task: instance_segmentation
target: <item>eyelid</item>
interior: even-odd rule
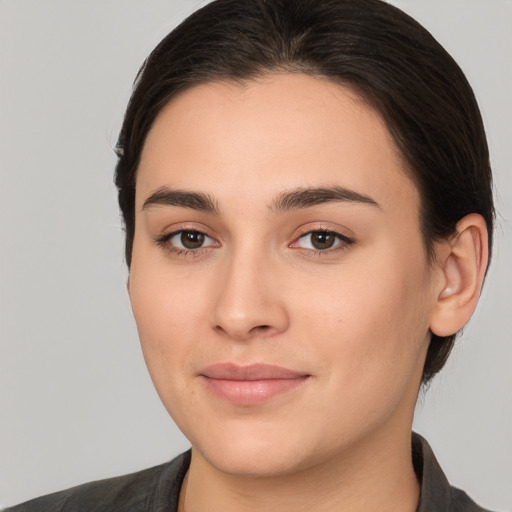
[[[167,239],[167,241],[171,240],[179,235],[183,233],[195,233],[199,234],[204,235],[205,239],[208,239],[216,243],[216,241],[211,237],[207,234],[201,231],[194,229],[195,230],[187,229],[182,229],[168,234],[165,238]],[[203,245],[201,248],[207,247],[213,244],[207,244],[209,245]]]
[[[153,238],[155,243],[170,253],[182,256],[198,256],[202,253],[211,249],[221,247],[222,244],[218,241],[216,237],[209,233],[211,231],[208,227],[186,224],[181,225],[174,225],[167,231]],[[346,249],[357,241],[353,237],[346,234],[338,227],[326,226],[325,224],[313,226],[309,223],[299,228],[299,232],[294,238],[292,242],[287,245],[288,247],[306,253],[304,254],[327,255],[342,250]],[[313,247],[301,247],[299,244],[300,240],[315,233],[324,233],[331,234],[337,238],[334,246],[323,249],[317,249]],[[174,244],[170,243],[173,238],[184,232],[191,232],[203,234],[209,240],[207,244],[196,248],[179,247]]]
[[[288,247],[306,252],[307,253],[312,253],[322,255],[345,249],[356,242],[354,238],[342,232],[338,229],[331,227],[320,226],[310,227],[309,226],[301,231],[288,246]],[[303,238],[314,233],[325,233],[334,235],[338,241],[335,246],[325,249],[306,248],[298,246],[298,242]]]
[[[208,229],[202,229],[197,227],[197,226],[183,225],[170,230],[154,237],[154,242],[161,247],[169,252],[178,255],[198,255],[202,252],[211,248],[220,247],[221,243],[208,233]],[[213,243],[196,248],[178,247],[169,243],[173,238],[183,232],[193,232],[202,234]]]

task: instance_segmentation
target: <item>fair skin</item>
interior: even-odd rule
[[[431,331],[454,332],[465,324],[475,307],[486,265],[485,226],[478,215],[469,216],[459,223],[459,237],[436,244],[436,261],[428,262],[419,224],[419,196],[383,120],[352,91],[326,80],[297,74],[275,74],[246,84],[216,83],[197,86],[179,95],[161,111],[147,137],[138,171],[136,191],[136,223],[129,291],[145,357],[153,382],[166,408],[192,444],[192,460],[180,497],[180,509],[186,512],[268,510],[279,512],[350,510],[415,511],[420,490],[411,462],[410,436],[413,414]]]

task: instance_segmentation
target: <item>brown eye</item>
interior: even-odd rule
[[[311,246],[318,250],[324,250],[332,248],[336,242],[336,237],[335,233],[320,231],[310,233]]]
[[[315,231],[311,231],[301,236],[301,237],[291,244],[291,247],[310,250],[318,253],[323,252],[330,252],[330,250],[341,249],[354,243],[354,240],[344,235],[333,231],[317,230]]]
[[[183,252],[190,254],[197,253],[204,249],[219,247],[219,243],[210,237],[204,232],[191,229],[189,230],[180,230],[163,236],[155,241],[164,249],[171,253],[181,254]]]
[[[187,249],[197,249],[203,246],[206,237],[204,233],[197,231],[182,231],[180,237],[180,241],[183,247]]]

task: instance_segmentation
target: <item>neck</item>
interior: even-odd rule
[[[194,450],[189,471],[183,485],[180,500],[180,512],[198,512],[206,510],[213,512],[244,512],[248,511],[299,512],[305,511],[328,512],[343,510],[354,512],[366,512],[372,510],[383,512],[415,512],[418,502],[420,489],[412,463],[410,430],[406,430],[399,438],[380,433],[371,439],[365,438],[358,447],[353,447],[347,452],[316,465],[290,474],[268,477],[245,477],[227,474],[218,470]]]

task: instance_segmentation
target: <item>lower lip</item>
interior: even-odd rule
[[[208,390],[218,397],[234,404],[239,405],[254,405],[261,404],[277,396],[288,392],[301,386],[310,377],[306,376],[296,377],[297,378],[281,379],[243,380],[229,380],[204,377]]]

